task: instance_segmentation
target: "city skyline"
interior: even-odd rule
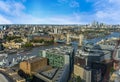
[[[119,9],[120,1],[118,0],[102,0],[98,1],[94,0],[51,0],[53,1],[47,0],[10,0],[0,0],[0,24],[85,24],[93,22],[91,21],[96,21],[105,23],[110,24],[119,24],[120,22],[119,16],[120,12]],[[117,10],[119,11],[116,11]]]

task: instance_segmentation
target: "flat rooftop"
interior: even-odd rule
[[[45,51],[48,53],[52,53],[57,54],[66,55],[74,50],[73,49],[73,48],[69,46],[59,46],[61,47],[57,47],[44,50]]]
[[[39,73],[42,75],[50,79],[52,79],[58,70],[58,68],[53,68],[53,69],[41,72]]]
[[[34,73],[34,75],[42,80],[49,82],[58,82],[60,80],[61,76],[63,76],[65,71],[68,70],[69,70],[68,67],[67,63],[66,65],[65,65],[61,68],[53,68],[49,70],[40,72]]]
[[[33,63],[40,60],[45,59],[47,58],[37,57],[33,57],[35,58],[31,58],[27,60],[25,60],[26,62]]]

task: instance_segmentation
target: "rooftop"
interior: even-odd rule
[[[66,55],[73,51],[73,48],[69,46],[59,46],[61,47],[57,47],[44,50],[48,52],[46,53],[52,53],[57,54]]]
[[[54,82],[59,82],[59,81],[62,75],[63,77],[64,73],[65,71],[66,73],[66,69],[67,71],[69,66],[67,64],[65,65],[61,68],[53,68],[49,70],[40,72],[38,74],[38,72],[34,74],[35,76],[41,79],[49,82],[49,81]],[[66,76],[66,78],[67,78],[67,77]]]
[[[13,79],[18,81],[22,80],[26,80],[22,78],[17,74],[16,74],[12,75],[12,77]]]
[[[50,79],[52,79],[58,70],[58,68],[56,68],[46,71],[44,71],[39,74],[41,74],[46,77]]]
[[[35,58],[31,58],[27,60],[25,60],[26,62],[33,63],[40,60],[46,59],[47,58],[37,57],[33,57]]]

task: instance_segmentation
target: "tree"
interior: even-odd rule
[[[14,36],[7,36],[4,38],[8,41],[21,38],[22,37]]]
[[[17,43],[23,42],[23,41],[20,37],[19,39],[15,39],[14,42]]]
[[[76,82],[82,82],[82,80],[79,75],[78,77],[77,75]]]
[[[34,47],[33,46],[33,44],[29,42],[27,42],[23,45],[21,46],[24,48]]]

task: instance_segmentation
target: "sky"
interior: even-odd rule
[[[102,23],[111,24],[120,24],[120,0],[0,0],[0,24],[88,24],[94,22],[92,21],[97,21]]]

